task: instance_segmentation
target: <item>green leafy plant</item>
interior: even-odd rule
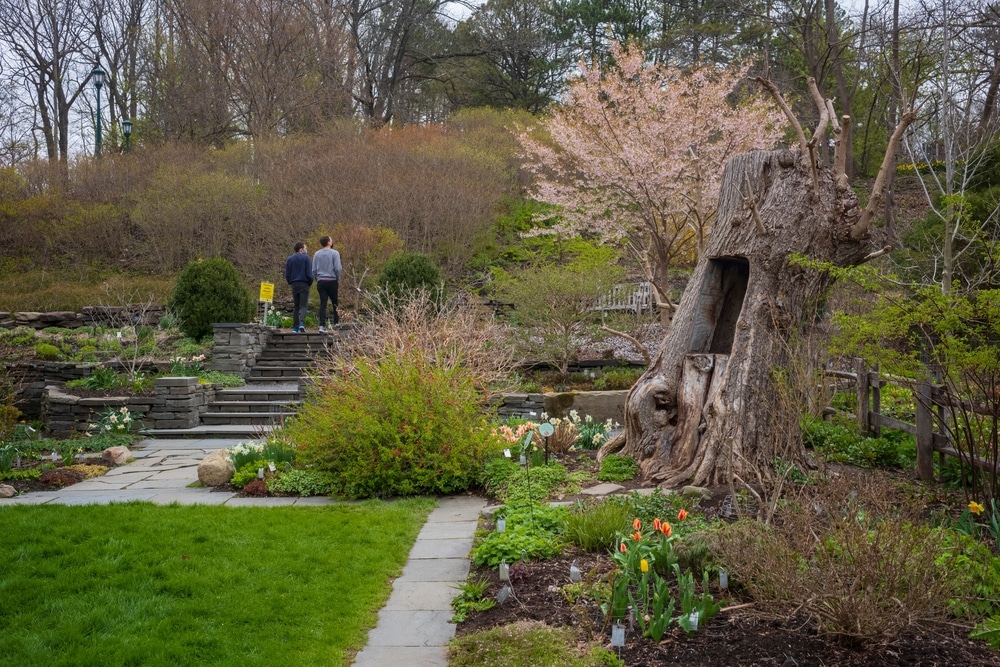
[[[484,596],[491,584],[490,580],[486,578],[481,578],[474,580],[468,580],[459,585],[459,594],[451,601],[451,607],[455,611],[452,622],[459,623],[465,621],[470,613],[485,611],[495,606],[496,602],[493,598],[485,598]]]
[[[983,620],[976,626],[970,634],[970,638],[986,641],[992,649],[1000,649],[1000,617],[994,616]]]
[[[263,469],[265,473],[265,477],[271,477],[269,470],[268,461],[263,459],[259,459],[245,462],[239,467],[237,467],[229,483],[235,488],[240,489],[244,488],[247,484],[255,480],[259,479],[260,470]],[[270,484],[266,487],[270,490]],[[270,478],[266,480],[270,483]]]
[[[62,351],[56,346],[50,343],[43,342],[39,342],[35,344],[34,350],[36,358],[43,360],[59,360],[63,355]]]
[[[190,338],[201,339],[212,333],[212,324],[220,322],[249,322],[256,313],[256,304],[252,296],[242,283],[238,273],[231,263],[221,257],[194,261],[187,265],[178,277],[170,305],[171,310],[179,318],[181,331]]]
[[[198,374],[199,382],[209,384],[218,384],[225,388],[231,388],[246,386],[246,381],[241,375],[212,370],[203,370]]]
[[[327,473],[311,470],[293,468],[282,472],[267,480],[267,489],[273,493],[304,496],[324,496],[330,493],[332,485],[331,476]]]
[[[595,378],[593,384],[595,390],[623,390],[630,389],[645,370],[641,368],[627,368],[609,368],[602,371],[602,373]]]
[[[598,479],[602,481],[613,482],[624,481],[632,479],[639,471],[638,464],[630,457],[614,454],[610,454],[602,460],[600,470],[598,474]]]
[[[297,444],[303,465],[333,474],[335,493],[353,498],[431,493],[451,493],[468,488],[478,480],[484,460],[497,453],[500,446],[479,409],[480,395],[463,366],[441,368],[427,352],[413,349],[409,354],[391,353],[377,360],[357,359],[353,372],[336,375],[322,384],[285,430],[286,437]]]
[[[554,508],[534,501],[530,501],[505,514],[506,530],[502,532],[493,531],[483,536],[471,553],[471,559],[475,564],[496,567],[502,562],[510,564],[523,560],[550,559],[562,550],[563,542],[559,533],[563,524],[562,517],[566,508]]]
[[[611,497],[605,500],[576,505],[569,513],[566,519],[564,534],[567,540],[586,551],[593,552],[605,551],[615,547],[616,536],[626,528],[633,517],[632,507],[626,499]]]

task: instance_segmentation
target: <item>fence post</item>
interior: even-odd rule
[[[874,383],[871,384],[871,407],[869,413],[869,425],[873,437],[880,438],[882,434],[881,429],[881,420],[877,417],[881,417],[881,387],[882,383],[879,375],[880,369],[880,365],[876,364],[874,371]],[[877,415],[872,421],[871,414]]]
[[[915,388],[916,410],[916,429],[917,467],[918,477],[922,480],[933,481],[933,466],[934,436],[932,406],[932,385],[928,382],[922,382]]]
[[[867,436],[870,431],[869,404],[869,378],[867,369],[863,360],[857,357],[854,361],[854,370],[856,375],[857,405],[857,411],[860,429],[862,433]]]

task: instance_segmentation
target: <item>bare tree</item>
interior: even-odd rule
[[[46,154],[50,161],[66,161],[69,153],[70,115],[71,107],[82,91],[90,70],[81,61],[87,34],[81,5],[73,0],[0,0],[0,50],[13,77],[23,82],[29,91],[36,109],[39,127],[44,139]]]

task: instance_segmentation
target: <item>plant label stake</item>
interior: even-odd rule
[[[264,469],[265,468],[261,467],[258,470],[258,476],[257,474],[258,479],[264,479]]]
[[[509,459],[511,458],[511,451],[509,448],[505,448],[503,454],[504,452],[504,456]]]
[[[728,573],[725,569],[720,569],[719,574],[719,582],[720,588],[724,590],[728,589]]]
[[[505,561],[501,561],[499,568],[499,581],[509,581],[509,566]]]
[[[274,473],[276,471],[276,467],[273,461],[268,463],[268,467],[270,471],[270,472]]]
[[[59,461],[59,457],[57,453],[58,452],[53,451],[51,454],[51,458],[52,462],[57,462]]]
[[[508,585],[504,585],[500,590],[497,595],[497,602],[502,605],[510,596],[512,592],[512,588]]]
[[[624,646],[625,642],[625,627],[619,623],[615,623],[612,627],[611,636],[611,645],[614,647],[620,648]]]
[[[550,423],[546,422],[539,425],[539,434],[545,438],[545,462],[548,466],[549,458],[549,438],[554,432],[554,426]]]
[[[506,522],[505,518],[499,518],[496,522],[496,533],[504,533],[506,530]]]
[[[697,630],[698,628],[700,613],[699,611],[692,611],[689,616],[689,621],[692,631]]]

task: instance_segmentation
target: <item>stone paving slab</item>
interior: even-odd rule
[[[423,527],[418,535],[418,540],[430,540],[460,538],[465,538],[474,533],[478,525],[478,521],[461,521],[435,522],[429,520]]]
[[[432,511],[428,521],[477,521],[480,513],[485,504],[482,498],[468,497],[450,497],[439,500],[439,507]]]
[[[421,540],[417,540],[410,552],[410,559],[467,558],[471,550],[473,540],[471,536],[465,539]]]
[[[186,491],[174,491],[155,493],[150,501],[159,505],[167,505],[176,503],[180,505],[193,505],[197,504],[210,505],[224,505],[233,495],[225,493],[215,493],[211,492],[203,493],[195,493],[199,489],[191,489]]]
[[[397,581],[406,579],[414,581],[430,582],[435,581],[449,582],[454,581],[464,581],[470,570],[470,564],[468,558],[436,558],[434,559],[412,559],[405,565],[401,577]]]
[[[451,600],[459,593],[456,582],[450,585],[446,582],[437,581],[433,582],[418,582],[405,580],[401,578],[394,581],[392,593],[384,608],[388,611],[451,611]]]
[[[324,496],[310,496],[306,497],[299,497],[295,499],[295,506],[324,506],[338,504],[343,504],[331,498]]]
[[[384,667],[388,666],[405,667],[448,667],[448,654],[446,646],[438,647],[367,647],[358,654],[354,663],[354,667]]]
[[[379,647],[393,646],[400,647],[420,647],[445,646],[455,635],[455,625],[449,622],[453,614],[450,609],[446,611],[400,611],[383,609],[379,613],[377,626],[369,632],[368,646]]]

